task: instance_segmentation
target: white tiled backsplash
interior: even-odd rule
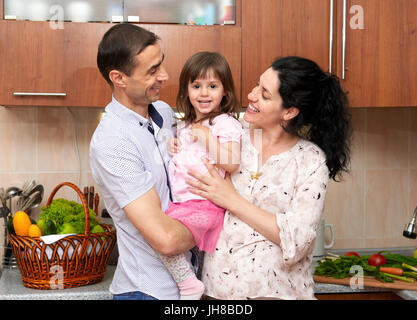
[[[417,204],[417,108],[360,108],[351,110],[353,118],[354,132],[352,148],[352,170],[341,183],[330,182],[327,196],[324,217],[327,223],[333,223],[335,228],[335,248],[339,249],[360,247],[365,248],[384,247],[417,246],[417,241],[402,237],[402,231]],[[34,178],[45,187],[44,206],[53,188],[60,183],[66,181],[73,182],[81,189],[85,186],[94,185],[96,191],[100,192],[92,179],[89,164],[89,142],[99,120],[102,109],[96,108],[71,108],[72,115],[67,108],[39,107],[0,107],[0,142],[2,154],[0,158],[0,187],[22,186],[25,180]],[[77,201],[77,196],[72,189],[65,187],[58,192],[56,197],[63,197]],[[74,124],[76,129],[79,154],[79,159],[76,150]],[[39,215],[39,209],[33,213],[35,218]],[[98,212],[104,208],[102,200]]]

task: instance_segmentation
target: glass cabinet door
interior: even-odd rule
[[[52,20],[80,22],[134,22],[157,23],[192,24],[203,25],[226,24],[235,24],[235,0],[3,0],[4,6],[4,18],[8,19],[38,21],[47,21]]]
[[[42,21],[54,20],[80,22],[105,22],[112,21],[112,17],[117,16],[123,16],[123,0],[72,0],[4,0],[4,18],[8,19]]]
[[[235,24],[235,0],[143,0],[139,1],[135,0],[124,0],[124,21],[138,21],[148,23],[166,23],[189,24],[205,25],[224,24]]]

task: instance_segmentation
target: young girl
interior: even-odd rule
[[[184,114],[177,125],[177,138],[171,140],[168,148],[172,158],[168,170],[173,201],[165,213],[178,220],[188,227],[192,233],[196,244],[200,250],[213,253],[222,227],[225,210],[209,201],[188,191],[188,186],[184,180],[191,177],[186,173],[192,169],[206,175],[207,170],[201,159],[206,158],[217,166],[219,172],[224,179],[226,171],[231,173],[238,169],[240,161],[240,139],[243,132],[242,126],[237,119],[240,105],[235,93],[232,75],[228,63],[221,54],[213,52],[199,52],[190,57],[185,64],[181,73],[177,104],[178,110]],[[198,280],[183,254],[176,256],[160,256],[177,283],[180,291],[181,300],[199,300],[204,291],[204,284]]]

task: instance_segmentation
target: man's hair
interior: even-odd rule
[[[136,66],[135,56],[141,53],[144,49],[150,45],[154,45],[160,38],[152,32],[133,24],[124,23],[113,26],[105,33],[98,47],[97,62],[98,67],[105,80],[112,86],[113,85],[109,77],[110,70],[118,70],[130,76],[132,71]]]

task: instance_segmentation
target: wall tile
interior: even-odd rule
[[[0,107],[0,139],[1,143],[0,172],[23,171],[32,171],[35,169],[36,145],[36,128],[35,123],[36,109],[29,107]]]
[[[40,183],[44,185],[45,194],[40,206],[32,213],[37,219],[39,216],[41,207],[46,205],[49,198],[52,192],[56,186],[63,182],[70,182],[77,185],[78,175],[77,173],[39,173],[38,178]],[[58,190],[53,199],[63,198],[77,202],[81,203],[77,194],[73,189],[67,186],[63,186]]]
[[[410,182],[409,199],[408,214],[411,219],[413,213],[417,206],[417,169],[412,169],[414,170],[410,170],[409,180]],[[417,242],[416,240],[416,244],[417,246]]]
[[[366,169],[408,169],[408,119],[409,113],[407,108],[369,108],[367,111],[367,119],[366,150]]]
[[[366,174],[365,189],[365,197],[366,201],[365,208],[365,239],[386,239],[401,238],[403,228],[409,217],[408,206],[408,170],[368,170]]]
[[[389,238],[389,237],[381,239],[365,239],[364,242],[364,247],[367,248],[385,248],[406,247],[415,247],[416,245],[416,240],[412,239],[408,239],[404,237],[402,235],[397,237]]]
[[[335,237],[336,243],[342,243],[341,239],[360,239],[364,237],[364,231],[363,227],[364,223],[364,201],[363,197],[364,191],[363,187],[364,175],[363,170],[352,170],[350,174],[344,176],[344,181],[340,182],[335,182],[331,179],[326,197],[325,208],[323,216],[326,222],[334,224]]]
[[[100,120],[101,114],[104,109],[93,108],[89,108],[71,108],[70,109],[74,116],[75,120],[75,124],[77,129],[78,147],[80,155],[81,165],[81,170],[84,172],[90,172],[89,157],[89,147],[91,138]]]
[[[410,168],[413,169],[417,169],[417,108],[409,108],[409,141],[408,139],[409,145],[409,160]],[[417,197],[417,193],[413,193],[416,195],[416,199]]]
[[[363,169],[365,166],[365,148],[366,126],[366,117],[367,113],[365,108],[351,108],[350,112],[352,116],[352,127],[353,129],[351,147],[351,169]]]
[[[74,145],[74,123],[70,113],[64,108],[39,107],[38,112],[38,171],[53,171],[78,170],[78,160],[76,156]]]
[[[352,108],[351,112],[354,131],[351,149],[351,173],[346,175],[343,182],[330,182],[323,216],[326,222],[334,224],[336,237],[334,248],[374,248],[408,246],[417,246],[417,241],[402,237],[403,226],[408,222],[417,203],[417,122],[417,108]],[[27,107],[0,108],[0,144],[7,153],[0,158],[0,187],[8,187],[14,185],[21,187],[26,180],[35,179],[45,186],[45,195],[41,205],[45,205],[53,187],[64,181],[74,182],[82,191],[84,186],[94,186],[100,197],[99,214],[105,208],[100,190],[93,179],[89,165],[89,145],[91,137],[98,123],[102,109],[94,108],[71,108],[72,114],[65,108]],[[63,187],[54,198],[62,197],[79,202],[78,195],[68,187]],[[81,160],[81,174],[79,182],[79,166],[74,143],[74,124],[76,129]],[[32,216],[38,218],[40,211],[40,207],[33,211]]]

